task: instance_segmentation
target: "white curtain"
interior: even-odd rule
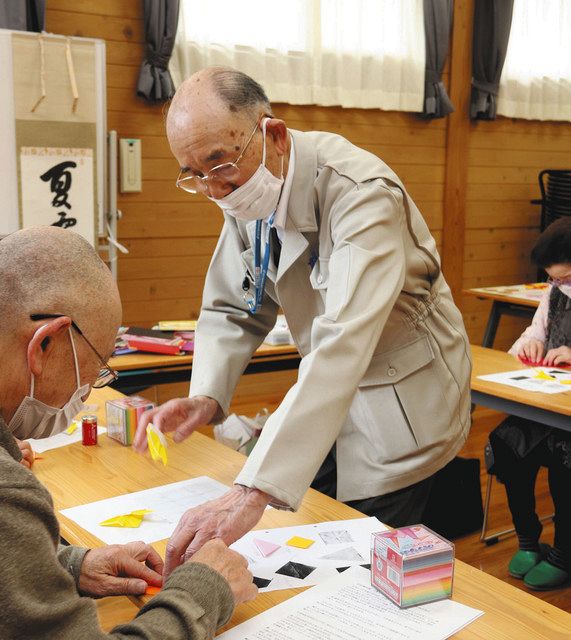
[[[500,82],[497,113],[509,117],[543,120],[571,120],[571,0],[515,0],[510,34],[506,58]]]
[[[265,89],[271,101],[299,104],[340,105],[344,107],[374,108],[421,112],[423,107],[425,63],[425,44],[422,0],[287,0],[276,5],[263,0],[181,0],[181,17],[170,68],[176,86],[195,71],[208,66],[219,65],[237,68],[257,80]]]

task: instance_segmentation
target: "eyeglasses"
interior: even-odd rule
[[[101,388],[106,386],[118,379],[119,375],[102,357],[91,343],[86,337],[75,321],[71,320],[71,325],[85,341],[90,348],[97,357],[101,365],[101,368],[97,378],[92,385],[93,388]],[[37,321],[62,317],[66,316],[63,314],[31,314],[29,318],[33,321]]]
[[[206,189],[209,181],[224,183],[236,181],[240,176],[240,168],[237,166],[251,142],[259,126],[260,119],[258,119],[255,126],[247,140],[239,155],[234,162],[229,162],[218,165],[209,170],[205,176],[189,175],[189,171],[180,170],[176,183],[177,187],[189,193],[195,194]]]
[[[549,278],[547,279],[547,283],[554,287],[564,286],[567,285],[571,285],[571,277],[567,277],[565,278]]]

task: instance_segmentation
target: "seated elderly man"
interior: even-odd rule
[[[133,621],[115,628],[109,635],[100,631],[94,602],[87,596],[143,593],[147,584],[161,585],[163,561],[151,547],[141,542],[89,550],[76,547],[58,547],[59,530],[50,495],[21,461],[22,454],[15,438],[44,437],[63,430],[84,402],[112,350],[121,315],[120,295],[108,269],[85,240],[69,231],[50,227],[19,231],[0,241],[0,456],[0,563],[4,587],[0,593],[0,639],[78,640],[110,638],[211,639],[216,629],[228,620],[236,603],[252,598],[257,593],[244,559],[217,540],[171,574],[159,594],[142,609]]]

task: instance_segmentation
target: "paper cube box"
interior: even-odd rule
[[[454,560],[454,545],[423,525],[415,525],[372,534],[371,559],[371,584],[402,608],[435,601],[451,597],[452,591]]]
[[[106,405],[107,435],[123,444],[128,446],[132,444],[139,418],[143,412],[154,407],[154,403],[138,396],[133,396],[107,401]]]

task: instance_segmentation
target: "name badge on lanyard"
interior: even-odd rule
[[[268,220],[265,235],[265,248],[263,260],[261,258],[261,248],[262,220],[256,220],[254,256],[254,293],[250,292],[250,281],[247,273],[242,284],[242,288],[244,292],[243,298],[248,306],[249,311],[253,314],[257,313],[262,305],[271,251],[270,242],[270,232],[274,221],[275,211]]]

